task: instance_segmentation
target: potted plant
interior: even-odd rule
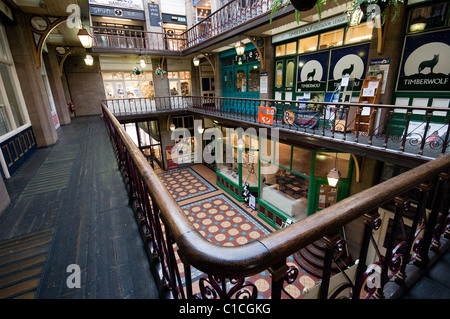
[[[143,74],[145,72],[141,69],[136,67],[135,66],[131,72],[132,74],[137,75]]]
[[[162,67],[159,65],[155,70],[155,74],[162,76],[161,77],[161,79],[166,72],[163,68],[162,70]]]

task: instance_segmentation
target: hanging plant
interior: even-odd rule
[[[159,66],[155,69],[155,74],[159,75],[163,76],[162,75],[166,73],[167,72],[163,69],[161,68],[163,67]]]
[[[399,5],[405,1],[403,0],[354,0],[350,5],[347,11],[347,14],[349,18],[360,8],[364,13],[367,18],[370,19],[372,14],[375,15],[380,14],[381,19],[381,23],[384,24],[387,15],[387,11],[388,7],[394,8],[394,13],[393,13],[391,21],[393,21],[397,18],[399,9]]]
[[[136,67],[135,66],[131,72],[132,74],[137,75],[143,74],[145,72],[141,69]]]
[[[307,11],[311,9],[315,6],[319,17],[320,22],[323,6],[327,4],[327,0],[275,0],[271,6],[271,13],[270,22],[272,22],[273,15],[280,10],[285,10],[290,3],[295,9],[295,17],[298,24],[300,21],[300,12]],[[335,3],[338,4],[337,0],[334,0]]]

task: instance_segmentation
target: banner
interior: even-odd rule
[[[301,128],[308,128],[313,129],[317,127],[319,123],[321,112],[319,111],[313,111],[291,110],[286,110],[284,113],[283,120],[285,124],[292,125]]]
[[[448,58],[450,55],[450,32],[446,31],[442,31],[410,36],[406,38],[403,56],[403,61],[400,70],[397,86],[397,91],[439,91],[448,92],[450,89],[450,61]]]
[[[274,107],[269,107],[259,106],[258,109],[258,122],[264,124],[269,124],[271,125],[273,123],[273,119],[274,115],[276,112],[276,108]]]

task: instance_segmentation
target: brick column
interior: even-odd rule
[[[20,83],[22,88],[25,101],[38,147],[46,147],[55,144],[58,138],[52,118],[51,113],[51,109],[40,68],[36,67],[31,45],[32,44],[27,31],[26,22],[21,12],[17,11],[15,15],[17,22],[15,25],[6,26],[7,36]]]

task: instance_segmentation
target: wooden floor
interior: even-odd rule
[[[103,120],[100,116],[75,117],[71,124],[58,129],[59,141],[53,146],[37,150],[31,157],[6,183],[12,203],[0,216],[0,298],[35,298],[55,299],[64,298],[89,299],[158,298],[157,290],[131,208],[128,204],[127,194]],[[73,264],[80,266],[80,288],[69,288],[68,282],[73,284],[76,273],[66,270]]]

